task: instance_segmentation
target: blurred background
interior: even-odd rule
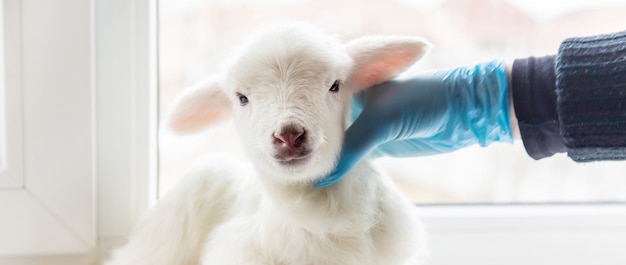
[[[421,36],[431,41],[435,46],[426,57],[415,65],[407,74],[424,69],[454,67],[492,60],[512,60],[516,58],[555,54],[562,39],[569,37],[592,35],[626,30],[626,2],[613,0],[578,1],[556,0],[551,1],[493,0],[342,0],[159,0],[159,59],[160,113],[164,114],[176,94],[219,69],[221,61],[255,28],[272,22],[284,20],[298,20],[310,22],[346,40],[368,34],[400,34]],[[414,202],[423,204],[512,203],[601,203],[626,201],[626,162],[607,162],[576,164],[563,154],[536,162],[527,155],[520,141],[513,144],[493,144],[485,148],[473,147],[438,156],[404,159],[383,158],[377,161]],[[226,123],[208,131],[185,137],[175,136],[162,129],[159,138],[160,158],[159,193],[161,197],[180,178],[197,157],[207,152],[226,152],[243,156],[232,124]]]

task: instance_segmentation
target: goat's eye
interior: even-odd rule
[[[249,100],[245,95],[238,93],[237,92],[238,99],[239,97],[240,105],[242,106],[246,105],[249,101]]]
[[[335,81],[332,85],[329,90],[331,92],[338,92],[339,90],[339,80],[335,80]]]

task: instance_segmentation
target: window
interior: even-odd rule
[[[405,192],[416,202],[428,229],[430,241],[431,264],[442,265],[466,263],[486,265],[559,264],[577,265],[598,264],[624,264],[626,259],[620,247],[626,244],[626,181],[626,162],[607,162],[588,164],[576,164],[563,155],[535,162],[527,156],[521,144],[493,144],[487,148],[473,147],[438,156],[409,159],[382,159],[378,161]],[[164,113],[177,93],[218,69],[219,64],[238,42],[257,26],[277,20],[304,20],[335,33],[345,41],[366,34],[406,34],[423,36],[435,44],[435,48],[411,70],[454,67],[496,59],[510,59],[554,54],[560,42],[567,37],[590,35],[624,30],[626,6],[623,2],[612,0],[579,1],[461,0],[332,1],[292,0],[247,0],[233,1],[211,0],[159,0],[159,112]],[[195,158],[208,151],[232,152],[241,155],[237,141],[224,141],[234,136],[232,123],[193,136],[176,137],[161,129],[159,137],[159,196],[164,195],[184,173]]]

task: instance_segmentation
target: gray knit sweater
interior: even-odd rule
[[[550,156],[558,152],[567,152],[569,157],[576,161],[619,160],[626,160],[626,31],[617,33],[589,37],[573,38],[563,41],[556,56],[536,57],[515,60],[512,69],[512,89],[514,105],[524,146],[531,157],[538,159]]]

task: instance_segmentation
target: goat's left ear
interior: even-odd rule
[[[345,48],[355,62],[348,83],[355,89],[360,90],[387,81],[406,69],[418,60],[430,49],[431,45],[427,40],[418,37],[388,36],[368,36],[356,39],[346,44]]]
[[[183,135],[195,133],[230,116],[231,108],[231,102],[221,88],[219,76],[212,76],[193,87],[187,89],[177,96],[173,103],[171,108],[165,118],[164,122],[175,134]]]

